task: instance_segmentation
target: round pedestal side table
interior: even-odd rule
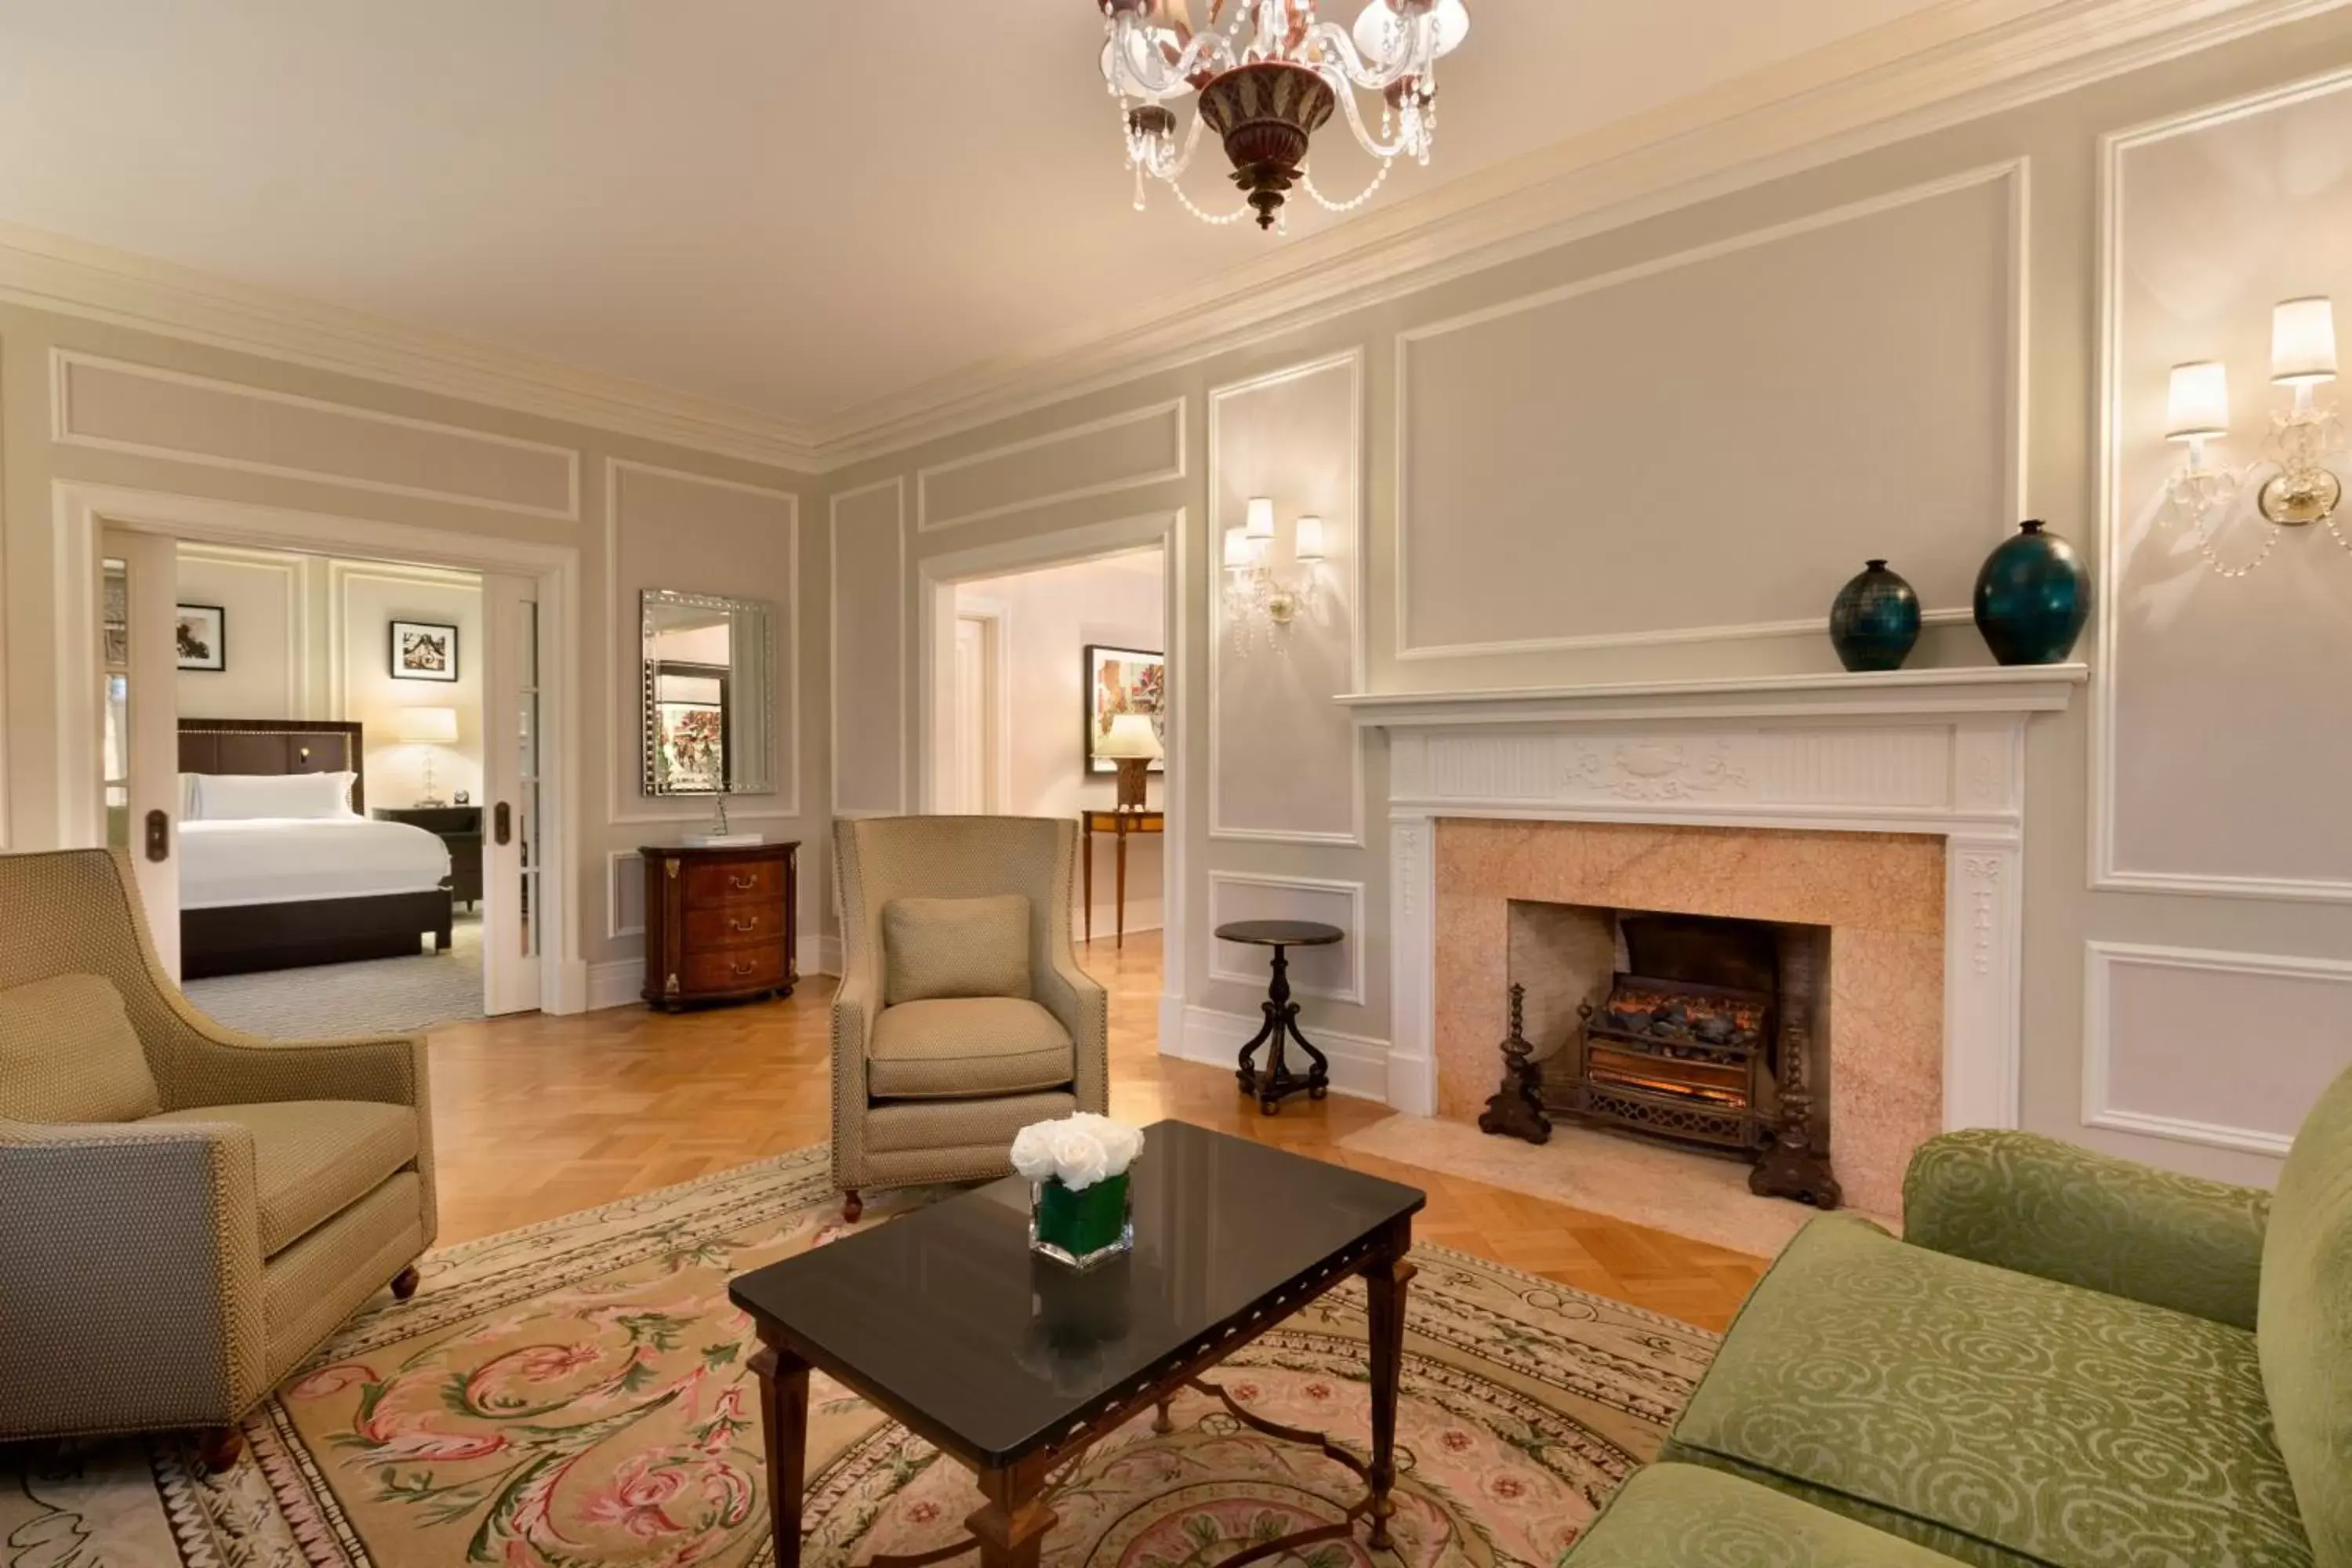
[[[1271,976],[1268,997],[1262,1005],[1265,1021],[1256,1035],[1241,1048],[1235,1076],[1242,1089],[1257,1100],[1262,1115],[1277,1115],[1283,1100],[1303,1091],[1315,1100],[1326,1098],[1328,1083],[1328,1060],[1300,1031],[1297,1021],[1298,1013],[1287,977],[1286,948],[1332,945],[1347,939],[1341,928],[1318,922],[1286,921],[1244,921],[1220,925],[1213,932],[1219,941],[1271,948]],[[1294,1073],[1286,1061],[1286,1040],[1296,1042],[1312,1063],[1304,1076]],[[1259,1068],[1253,1060],[1262,1046],[1269,1048],[1265,1067]]]

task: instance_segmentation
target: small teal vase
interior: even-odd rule
[[[1898,669],[1919,639],[1921,622],[1920,602],[1911,584],[1880,560],[1871,560],[1864,570],[1843,586],[1831,607],[1830,639],[1847,670],[1880,671]]]
[[[2092,608],[2090,576],[2078,552],[2065,538],[2045,531],[2040,520],[2023,521],[2018,535],[2004,542],[1989,555],[1977,579],[1974,595],[1974,619],[1994,658],[2002,665],[2050,664],[2066,660],[2086,623]]]

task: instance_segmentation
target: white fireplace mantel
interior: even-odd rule
[[[1434,1111],[1434,825],[1442,817],[1486,817],[1940,835],[1948,843],[1944,1024],[1946,1127],[2017,1125],[2026,726],[2032,713],[2063,710],[2088,671],[2077,664],[1439,692],[1367,693],[1340,697],[1360,726],[1390,731],[1391,1033],[1389,1102],[1418,1115]]]

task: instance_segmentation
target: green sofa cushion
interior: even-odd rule
[[[1602,1513],[1564,1559],[1561,1568],[1952,1568],[1952,1559],[1794,1498],[1717,1470],[1691,1465],[1658,1464],[1641,1469],[1615,1494]]]
[[[1720,1466],[1979,1564],[2103,1568],[2120,1563],[2231,1564],[2300,1568],[2314,1562],[2270,1423],[2253,1334],[2214,1321],[1906,1245],[1859,1219],[1824,1215],[1801,1232],[1750,1297],[1673,1435],[1667,1457]]]
[[[2261,1363],[2278,1436],[2318,1562],[2325,1568],[2352,1568],[2352,1072],[2332,1085],[2303,1124],[2281,1174],[2263,1258],[2258,1327]]]

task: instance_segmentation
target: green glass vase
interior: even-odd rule
[[[1130,1178],[1123,1173],[1075,1192],[1055,1177],[1032,1184],[1031,1247],[1035,1252],[1082,1271],[1130,1250],[1133,1243]]]

